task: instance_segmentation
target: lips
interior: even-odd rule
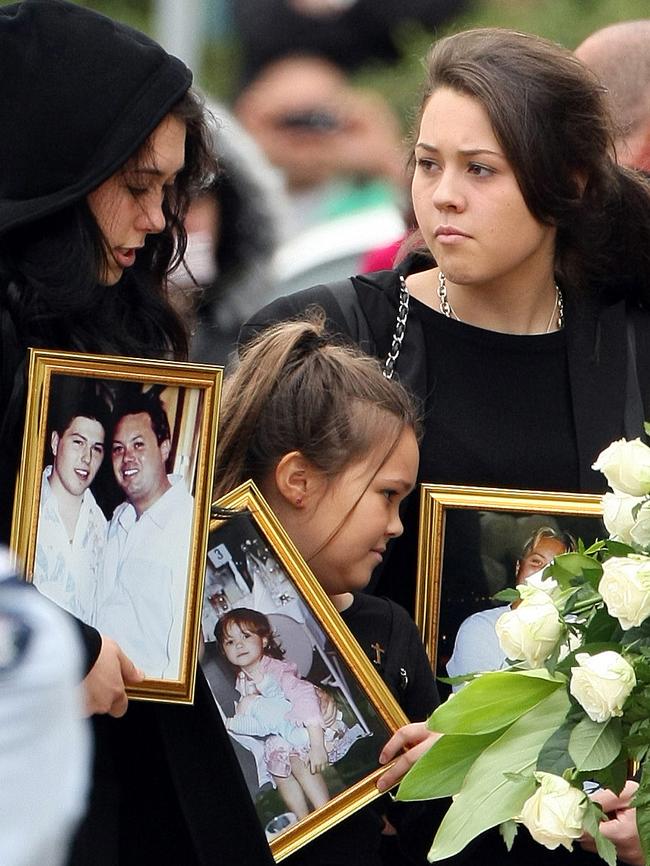
[[[445,225],[440,225],[435,228],[434,235],[437,238],[470,237],[468,234],[453,226]]]
[[[130,268],[135,262],[136,254],[138,247],[133,247],[129,248],[115,248],[113,251],[114,258],[119,267],[124,268]]]

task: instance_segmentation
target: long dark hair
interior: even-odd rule
[[[557,226],[555,274],[566,293],[600,292],[612,300],[626,296],[647,305],[650,300],[650,185],[642,176],[615,163],[614,154],[614,127],[607,107],[604,90],[592,73],[568,51],[557,44],[536,36],[496,28],[465,31],[435,42],[427,58],[427,75],[416,130],[430,96],[437,88],[447,87],[478,100],[487,113],[496,136],[512,168],[531,214],[543,223]]]
[[[161,233],[149,235],[134,264],[114,287],[99,285],[97,277],[105,263],[105,243],[85,198],[54,214],[10,231],[0,237],[0,284],[18,332],[29,345],[99,353],[184,358],[187,353],[187,337],[184,325],[168,301],[166,278],[184,252],[186,241],[183,219],[191,196],[211,179],[216,168],[209,141],[202,103],[190,89],[169,112],[186,125],[185,165],[162,203],[166,226]],[[125,163],[131,166],[145,155],[150,145],[148,141]]]

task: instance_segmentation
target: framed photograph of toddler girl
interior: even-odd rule
[[[230,738],[273,855],[278,862],[378,796],[375,781],[384,770],[377,761],[385,741],[408,720],[254,484],[249,481],[214,504],[220,517],[211,523],[206,562],[202,618],[203,648],[201,665]]]
[[[200,627],[202,584],[210,514],[211,491],[222,369],[200,365],[37,350],[30,350],[26,424],[14,506],[11,543],[21,570],[38,590],[86,624],[115,640],[145,676],[144,682],[128,689],[131,698],[185,703],[193,701]]]
[[[418,563],[415,617],[431,662],[438,676],[459,676],[478,671],[499,669],[505,662],[494,628],[496,620],[507,609],[503,601],[493,600],[495,594],[520,582],[543,569],[557,555],[575,550],[579,539],[587,546],[598,538],[606,537],[602,521],[601,497],[596,495],[423,484],[421,488]]]

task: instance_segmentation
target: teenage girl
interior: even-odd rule
[[[80,5],[62,0],[28,0],[0,7],[0,326],[0,538],[7,542],[23,431],[28,346],[117,356],[186,358],[188,334],[167,299],[168,276],[186,248],[183,220],[190,196],[215,172],[202,105],[191,89],[191,70],[143,34]],[[215,742],[218,717],[205,682],[198,677],[194,707],[139,701],[128,709],[125,688],[143,678],[113,639],[81,624],[86,654],[84,694],[95,732],[93,784],[86,817],[73,846],[70,863],[76,866],[125,866],[148,863],[206,866],[218,862],[273,863],[226,733],[221,734],[221,748],[201,749],[201,742]],[[214,777],[219,776],[221,796],[214,795]]]
[[[309,566],[409,717],[414,720],[426,719],[438,701],[433,676],[415,625],[405,611],[390,600],[362,594],[390,539],[401,535],[400,504],[414,486],[417,477],[419,424],[414,404],[401,386],[384,378],[379,363],[355,349],[332,343],[323,337],[323,322],[317,318],[312,321],[296,321],[271,328],[245,350],[238,366],[225,383],[217,458],[216,497],[252,478],[306,560]],[[381,864],[381,827],[375,814],[365,809],[296,854],[293,863]]]

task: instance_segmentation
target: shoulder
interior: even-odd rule
[[[238,344],[243,345],[269,325],[299,317],[311,309],[320,308],[326,315],[328,328],[331,332],[347,335],[354,339],[358,338],[358,313],[363,312],[366,316],[368,306],[372,309],[378,304],[385,306],[391,321],[398,301],[400,281],[398,272],[394,270],[386,270],[357,276],[326,284],[317,285],[295,293],[277,298],[253,315],[242,327]]]
[[[486,630],[494,630],[495,625],[500,616],[511,609],[508,605],[503,605],[476,612],[465,619],[460,626],[457,635],[457,641],[461,636],[465,637],[468,633]]]
[[[126,500],[115,507],[109,523],[109,530],[114,529],[119,523],[121,518],[129,514],[129,510],[135,514],[133,507]]]
[[[384,640],[391,640],[393,636],[399,635],[400,641],[409,641],[414,638],[421,644],[420,633],[412,617],[403,607],[387,597],[368,594],[363,592],[354,593],[354,600],[351,606],[343,615],[352,631],[364,633],[367,626],[371,627],[373,633],[383,631],[385,635]]]
[[[270,662],[265,669],[267,674],[277,679],[282,685],[286,689],[290,688],[298,683],[302,682],[302,678],[300,677],[297,665],[293,662],[285,659],[278,659],[268,656],[264,656]]]

